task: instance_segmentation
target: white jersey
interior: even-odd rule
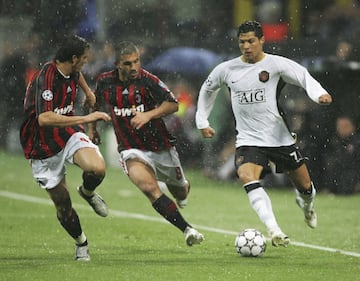
[[[327,92],[309,73],[303,66],[289,59],[277,55],[265,54],[265,57],[259,62],[252,64],[243,62],[240,57],[224,62],[215,67],[201,87],[198,100],[198,105],[196,115],[196,124],[198,129],[202,129],[209,126],[208,118],[213,107],[218,90],[222,85],[226,85],[230,89],[232,109],[235,117],[237,134],[236,139],[236,147],[243,146],[251,146],[274,147],[293,145],[295,141],[291,134],[278,110],[277,86],[281,77],[284,82],[302,87],[313,101],[319,103],[318,98]]]

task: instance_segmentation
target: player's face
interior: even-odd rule
[[[249,33],[244,33],[240,34],[238,39],[239,41],[239,47],[241,52],[243,56],[242,58],[244,62],[251,63],[255,63],[259,61],[263,58],[263,51],[264,37],[259,38],[255,36],[255,32],[247,32]]]
[[[84,54],[83,54],[79,57],[75,56],[73,57],[73,61],[72,68],[73,66],[73,71],[78,72],[81,70],[84,65],[85,64],[89,61],[88,60],[90,53],[90,49],[86,48],[88,49],[85,49]]]
[[[135,52],[131,54],[126,54],[122,56],[118,63],[118,68],[120,71],[120,79],[124,81],[131,80],[137,78],[141,65],[140,60],[140,56],[138,52]]]

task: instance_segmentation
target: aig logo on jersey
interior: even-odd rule
[[[256,90],[243,91],[239,91],[234,94],[234,99],[236,99],[238,100],[238,104],[249,104],[265,102],[266,98],[265,97],[265,89],[254,89]]]
[[[265,71],[261,71],[259,74],[259,80],[264,83],[268,81],[269,79],[269,72],[268,72],[264,70]]]

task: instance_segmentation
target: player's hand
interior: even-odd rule
[[[137,130],[138,130],[142,127],[147,123],[149,122],[151,118],[149,116],[147,112],[142,112],[134,110],[136,109],[131,109],[133,116],[133,117],[130,122],[133,128],[134,128]]]
[[[106,122],[111,120],[111,118],[107,113],[99,111],[95,111],[87,115],[87,116],[89,120],[87,123],[94,122],[100,120],[106,121]]]
[[[332,99],[331,95],[330,95],[327,93],[322,95],[319,98],[319,103],[324,105],[328,105],[332,103]]]
[[[204,138],[212,138],[215,134],[216,133],[214,129],[210,127],[206,127],[208,128],[200,129],[201,133]]]

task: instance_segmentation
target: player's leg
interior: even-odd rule
[[[181,186],[176,186],[169,183],[168,182],[167,186],[170,192],[176,200],[177,205],[181,208],[184,208],[187,204],[188,195],[190,191],[190,184],[188,180],[185,180],[185,184]]]
[[[82,230],[79,218],[76,212],[72,207],[72,205],[69,193],[66,187],[65,178],[63,178],[59,184],[53,188],[47,190],[50,197],[54,203],[57,213],[57,217],[60,223],[70,236],[75,240],[76,244],[76,250],[75,259],[88,261],[90,258],[88,250],[88,243],[85,235]]]
[[[153,168],[146,164],[141,160],[133,158],[126,160],[126,171],[130,179],[144,194],[150,201],[153,207],[158,213],[184,233],[185,237],[187,236],[192,237],[185,240],[190,247],[194,244],[199,244],[203,240],[203,236],[193,229],[189,223],[183,218],[176,205],[170,198],[161,192]]]
[[[244,183],[243,187],[244,187],[247,193],[250,203],[252,207],[259,217],[261,221],[265,224],[269,233],[272,238],[272,242],[274,246],[287,246],[290,240],[287,235],[282,232],[276,220],[275,216],[273,212],[271,200],[265,190],[262,186],[259,180],[263,167],[252,163],[244,163],[236,170],[240,180]]]
[[[272,208],[272,204],[270,198],[261,184],[260,179],[264,170],[268,163],[268,161],[264,153],[260,152],[260,148],[254,147],[240,147],[236,149],[235,161],[236,171],[239,178],[242,183],[244,188],[247,193],[250,203],[252,207],[266,227],[272,239],[272,244],[275,246],[287,246],[290,241],[287,235],[282,232],[277,222]]]
[[[78,165],[83,171],[82,177],[83,179],[82,185],[78,187],[78,191],[81,196],[87,201],[98,215],[105,217],[108,215],[108,209],[106,204],[102,197],[98,193],[94,192],[96,188],[100,185],[103,180],[105,176],[105,162],[102,156],[97,148],[89,147],[83,147],[75,152],[73,159],[74,164]]]
[[[314,207],[314,201],[316,194],[316,190],[311,180],[306,164],[302,164],[301,166],[294,170],[286,172],[296,189],[296,195],[297,193],[296,201],[300,208],[304,211],[305,221],[309,227],[314,228],[317,226],[317,216]]]
[[[168,190],[176,200],[177,205],[181,208],[183,208],[187,205],[187,201],[190,190],[190,183],[185,177],[183,169],[180,160],[179,156],[175,148],[171,148],[171,149],[167,151],[163,151],[159,153],[152,153],[151,156],[156,167],[156,173],[157,179],[161,181],[160,189],[164,190],[162,187],[165,183],[166,187],[165,190]]]

